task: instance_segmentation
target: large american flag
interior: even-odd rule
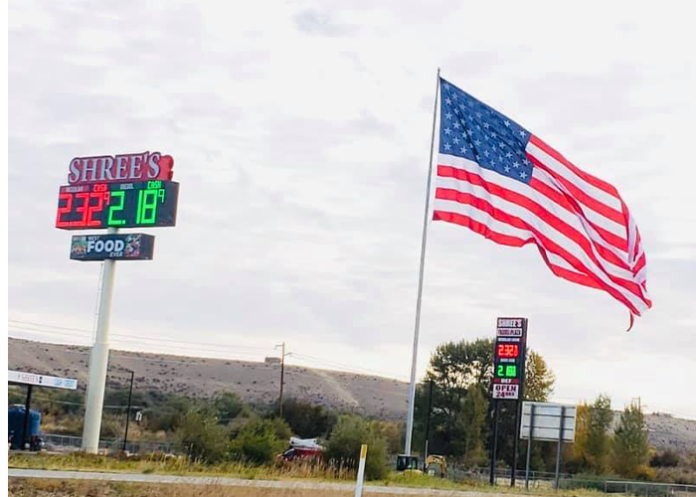
[[[646,288],[646,258],[635,221],[615,187],[581,170],[540,139],[518,124],[445,80],[440,78],[440,131],[433,219],[464,226],[496,243],[516,247],[532,244],[537,246],[543,259],[554,274],[569,281],[606,291],[630,310],[632,318],[652,306]]]

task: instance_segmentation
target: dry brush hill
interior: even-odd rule
[[[269,404],[277,399],[281,366],[255,362],[111,350],[108,382],[111,387],[125,386],[130,378],[130,369],[135,372],[136,389],[148,390],[153,389],[190,396],[206,397],[223,390],[236,392],[247,402],[257,404]],[[306,400],[345,412],[353,412],[385,419],[398,420],[404,419],[407,406],[407,384],[395,379],[287,365],[285,395]],[[8,361],[10,369],[77,378],[82,389],[86,386],[89,359],[88,348],[84,347],[37,342],[10,338],[8,342]],[[696,421],[676,418],[663,414],[646,415],[651,445],[660,449],[671,448],[680,452],[696,451]]]
[[[153,389],[190,396],[207,397],[219,391],[231,391],[240,395],[245,402],[269,405],[277,399],[280,379],[280,365],[255,362],[111,350],[107,381],[110,387],[124,387],[130,380],[130,370],[134,371],[136,388],[143,390]],[[285,398],[293,397],[307,400],[345,412],[353,412],[385,419],[403,419],[406,414],[408,385],[402,381],[381,377],[286,365],[285,370]],[[8,362],[11,369],[50,375],[77,378],[79,387],[84,390],[88,377],[89,349],[85,347],[37,342],[10,338],[8,342]]]

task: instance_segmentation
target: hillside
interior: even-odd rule
[[[144,390],[154,389],[191,396],[209,396],[220,390],[237,392],[248,403],[269,404],[277,399],[280,373],[280,365],[246,361],[228,360],[111,350],[108,377],[109,386],[125,386],[130,376],[129,370],[135,371],[136,388]],[[353,412],[385,419],[398,420],[405,418],[407,403],[407,384],[394,379],[287,365],[286,370],[285,396],[309,400],[345,412]],[[8,338],[8,365],[10,369],[77,378],[83,390],[87,382],[88,348],[45,343]],[[696,420],[679,419],[663,414],[651,414],[646,416],[651,445],[660,449],[671,448],[680,452],[696,450]]]
[[[201,397],[207,397],[219,391],[232,391],[240,395],[244,401],[256,404],[269,404],[277,399],[280,379],[280,365],[246,361],[216,359],[111,350],[107,382],[113,387],[126,385],[130,378],[130,370],[135,372],[135,388],[143,390],[157,389],[165,392]],[[408,384],[389,378],[285,365],[285,397],[301,398],[346,412],[353,412],[385,419],[402,419],[406,413]],[[88,377],[89,349],[84,347],[45,343],[8,338],[8,365],[9,369],[77,378],[79,387],[84,390]]]

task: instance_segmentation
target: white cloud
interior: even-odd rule
[[[453,1],[426,5],[304,2],[277,5],[214,3],[122,2],[106,11],[87,3],[15,1],[10,4],[10,282],[10,318],[90,329],[99,267],[67,260],[69,234],[52,228],[58,186],[65,180],[69,158],[81,155],[160,149],[176,157],[175,177],[181,184],[178,227],[159,230],[154,262],[119,264],[112,324],[116,333],[266,347],[285,339],[294,350],[404,377],[408,375],[435,71],[441,65],[444,76],[528,127],[583,168],[616,184],[637,219],[648,252],[650,289],[656,306],[627,335],[628,313],[607,295],[554,278],[533,247],[517,250],[496,246],[464,230],[438,223],[430,228],[420,357],[421,373],[434,346],[443,341],[491,335],[496,315],[517,314],[530,316],[530,341],[558,373],[558,397],[586,398],[607,390],[621,401],[630,394],[695,417],[693,406],[682,405],[671,368],[653,366],[672,359],[679,368],[694,366],[692,305],[696,275],[693,147],[691,137],[696,82],[690,49],[694,42],[688,15],[603,2],[601,16],[591,2],[575,7],[553,3],[536,11],[527,4],[481,5],[473,10]]]

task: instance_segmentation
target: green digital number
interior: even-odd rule
[[[501,378],[517,378],[517,366],[513,364],[498,364],[496,371],[496,377]]]
[[[138,206],[136,216],[136,224],[155,224],[157,217],[157,213],[158,203],[163,203],[165,198],[165,189],[147,189],[139,191],[138,200]]]
[[[118,205],[110,205],[107,224],[110,226],[115,226],[122,225],[126,223],[126,221],[122,219],[115,219],[115,215],[118,211],[122,211],[124,207],[125,197],[125,191],[114,191],[110,193],[112,201],[115,198],[121,199]]]

